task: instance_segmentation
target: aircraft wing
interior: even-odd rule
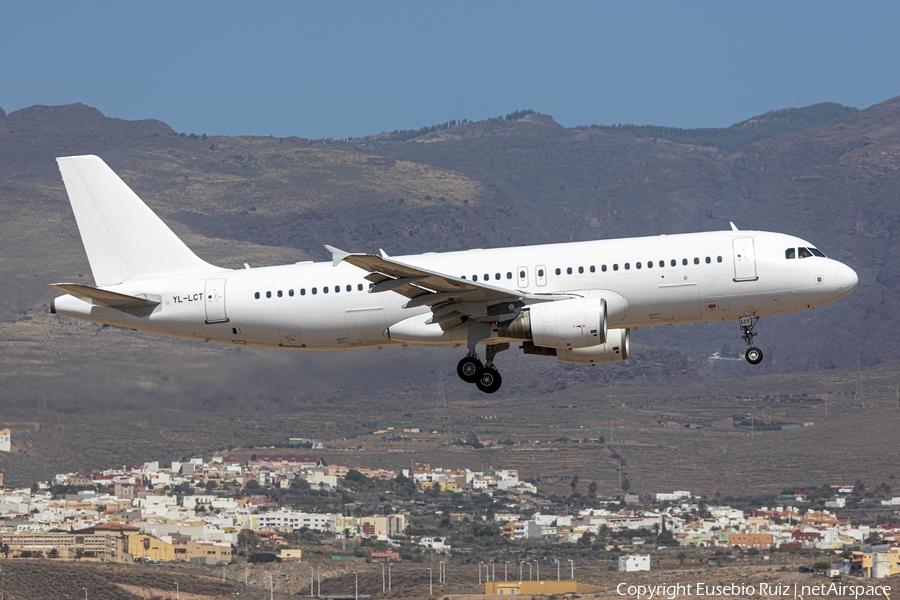
[[[502,314],[514,312],[508,306],[500,310],[492,310],[496,305],[509,304],[521,306],[526,303],[556,300],[570,297],[555,295],[533,295],[520,290],[511,290],[490,285],[486,283],[476,282],[410,265],[382,256],[360,253],[349,253],[330,246],[325,246],[332,254],[334,266],[345,261],[370,273],[365,278],[373,283],[372,293],[392,291],[410,298],[404,308],[430,306],[434,314],[430,322],[439,323],[446,329],[459,324],[464,317],[496,322]]]

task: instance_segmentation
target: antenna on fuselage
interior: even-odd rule
[[[731,227],[732,231],[739,231],[739,230],[733,222],[729,222],[729,223]]]

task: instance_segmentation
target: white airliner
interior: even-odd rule
[[[335,350],[396,345],[466,346],[467,352],[456,368],[460,377],[488,394],[500,389],[501,377],[494,365],[495,354],[518,342],[525,354],[556,356],[561,363],[606,364],[628,359],[631,328],[737,319],[747,348],[745,358],[758,365],[764,354],[753,344],[758,317],[810,309],[848,296],[858,284],[857,274],[845,264],[828,258],[809,242],[786,234],[732,229],[724,231],[398,256],[350,253],[329,246],[333,261],[235,270],[213,266],[198,258],[99,157],[91,156],[57,158],[96,285],[68,283],[51,284],[65,294],[52,300],[51,313],[118,327],[185,338],[265,348],[305,350]],[[477,345],[485,345],[485,362],[476,353]]]

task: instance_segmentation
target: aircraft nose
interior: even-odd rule
[[[835,267],[835,275],[836,289],[838,298],[842,298],[848,295],[857,288],[858,281],[858,277],[856,272],[848,266],[842,263],[838,262]]]

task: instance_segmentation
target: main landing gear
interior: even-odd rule
[[[493,364],[493,360],[497,353],[510,347],[508,343],[491,345],[486,346],[486,361],[483,365],[473,349],[458,363],[457,368],[458,376],[467,383],[474,383],[479,390],[485,393],[494,393],[502,386],[502,377]]]
[[[742,333],[742,339],[747,343],[748,347],[745,353],[745,359],[751,364],[755,365],[760,363],[763,359],[763,351],[753,345],[753,337],[759,334],[753,331],[760,317],[749,317],[745,316],[740,318],[740,325]]]

